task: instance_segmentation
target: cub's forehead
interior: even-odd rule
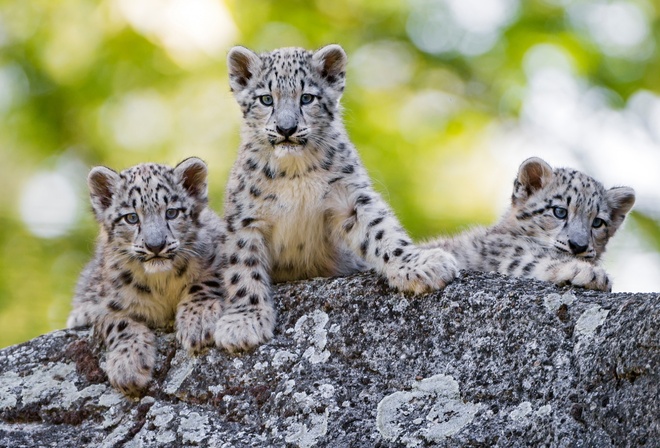
[[[302,48],[292,47],[285,47],[261,54],[260,57],[263,63],[262,65],[270,67],[274,65],[281,69],[289,69],[309,64],[312,58],[313,52]]]
[[[154,179],[160,178],[165,179],[171,176],[167,176],[172,170],[167,166],[151,163],[143,163],[123,170],[120,174],[120,178],[128,182],[149,182]]]
[[[313,52],[304,49],[291,47],[279,49],[261,55],[262,66],[260,79],[261,81],[257,87],[271,89],[279,89],[287,91],[290,89],[304,88],[305,81],[310,82],[316,78],[311,62]]]
[[[162,165],[151,163],[145,163],[126,169],[120,173],[120,184],[119,192],[123,191],[128,194],[143,193],[162,190],[169,191],[176,189],[172,168]]]
[[[590,176],[580,171],[575,170],[573,169],[561,168],[554,171],[560,185],[563,184],[573,190],[582,191],[587,193],[600,192],[604,192],[604,187],[600,183]]]
[[[576,205],[590,205],[597,206],[600,201],[605,202],[606,191],[602,184],[586,174],[576,170],[564,168],[555,169],[555,187],[562,195],[569,196],[576,199]]]

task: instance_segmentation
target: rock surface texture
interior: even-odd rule
[[[466,273],[441,292],[415,297],[392,291],[383,280],[371,274],[277,285],[275,299],[279,314],[276,338],[252,352],[232,355],[214,348],[194,359],[178,348],[172,333],[159,335],[159,358],[154,381],[141,399],[127,399],[110,387],[103,371],[103,353],[85,331],[58,331],[0,351],[0,447],[109,447],[194,446],[239,447],[406,447],[411,446],[529,447],[618,447],[657,446],[660,442],[660,342],[658,334],[660,294],[605,294],[492,275]]]

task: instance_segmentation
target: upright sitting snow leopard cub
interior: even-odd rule
[[[184,348],[192,352],[212,344],[216,323],[222,310],[224,294],[220,269],[225,260],[222,254],[226,233],[224,223],[207,205],[207,167],[199,158],[188,158],[174,168],[155,164],[141,164],[118,173],[106,167],[93,167],[88,177],[92,207],[100,229],[95,256],[81,273],[67,327],[93,325],[95,336],[102,340],[107,350],[106,371],[112,385],[127,394],[137,393],[149,383],[156,353],[154,335],[150,328],[168,326],[175,320],[177,338]]]
[[[243,113],[242,143],[227,186],[225,208],[228,231],[227,249],[230,256],[225,278],[231,308],[221,317],[215,340],[229,349],[256,344],[272,336],[274,313],[270,298],[271,280],[275,282],[321,276],[344,275],[372,267],[385,276],[391,285],[405,291],[419,292],[442,288],[456,276],[454,257],[440,249],[423,250],[413,244],[390,208],[372,186],[369,177],[348,137],[342,121],[339,101],[344,89],[347,57],[340,45],[329,45],[315,52],[297,48],[283,48],[259,55],[243,47],[233,47],[228,56],[230,87]],[[226,323],[243,322],[242,327]]]
[[[635,198],[634,189],[627,187],[615,187],[607,190],[597,181],[583,173],[572,169],[562,168],[553,169],[544,161],[538,158],[530,158],[522,163],[515,181],[511,207],[497,224],[489,228],[477,228],[453,238],[441,239],[428,243],[424,247],[439,247],[454,253],[460,269],[486,271],[494,271],[519,277],[534,278],[559,284],[570,284],[596,290],[611,291],[611,280],[599,262],[609,240],[615,233],[634,204]]]

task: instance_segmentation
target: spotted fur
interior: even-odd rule
[[[270,297],[270,281],[275,282],[321,276],[343,275],[373,267],[389,279],[390,284],[402,290],[417,292],[441,288],[454,278],[456,272],[453,257],[441,249],[422,250],[413,244],[390,208],[372,186],[369,177],[345,131],[339,103],[345,84],[346,53],[337,45],[329,45],[315,52],[296,48],[283,48],[259,55],[243,47],[233,47],[228,56],[230,87],[243,113],[242,143],[226,189],[225,217],[228,225],[229,264],[225,276],[230,299],[235,308],[223,316],[216,335],[216,342],[228,348],[253,344],[271,337],[274,318]],[[222,326],[235,319],[244,320],[245,331],[233,334]]]
[[[156,354],[153,328],[170,326],[174,320],[178,340],[186,350],[194,352],[213,344],[213,334],[224,303],[224,292],[220,270],[224,261],[222,249],[226,238],[224,223],[207,205],[207,167],[199,158],[189,158],[175,168],[154,164],[141,164],[118,173],[106,167],[95,167],[87,177],[94,214],[100,225],[100,233],[94,257],[81,274],[67,326],[72,327],[92,325],[96,336],[103,342],[107,350],[106,369],[110,382],[125,394],[136,394],[150,382]]]
[[[454,238],[442,239],[429,243],[425,247],[441,247],[453,253],[458,261],[460,269],[498,272],[519,277],[534,278],[559,284],[570,284],[590,289],[611,291],[611,280],[599,263],[609,240],[615,233],[634,204],[635,196],[634,189],[627,187],[616,187],[606,190],[602,184],[582,172],[566,168],[553,169],[540,158],[531,158],[522,163],[514,185],[511,207],[497,224],[487,229],[480,228],[469,231]]]

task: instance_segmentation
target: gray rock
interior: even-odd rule
[[[57,331],[0,351],[0,447],[156,446],[277,447],[501,446],[606,447],[659,446],[659,294],[605,294],[494,275],[466,273],[441,292],[415,297],[392,291],[383,280],[371,274],[277,285],[275,293],[279,316],[276,338],[252,352],[234,355],[214,349],[194,359],[178,349],[172,334],[159,334],[159,358],[154,381],[141,400],[127,399],[112,389],[104,376],[102,350],[93,344],[86,331]]]

